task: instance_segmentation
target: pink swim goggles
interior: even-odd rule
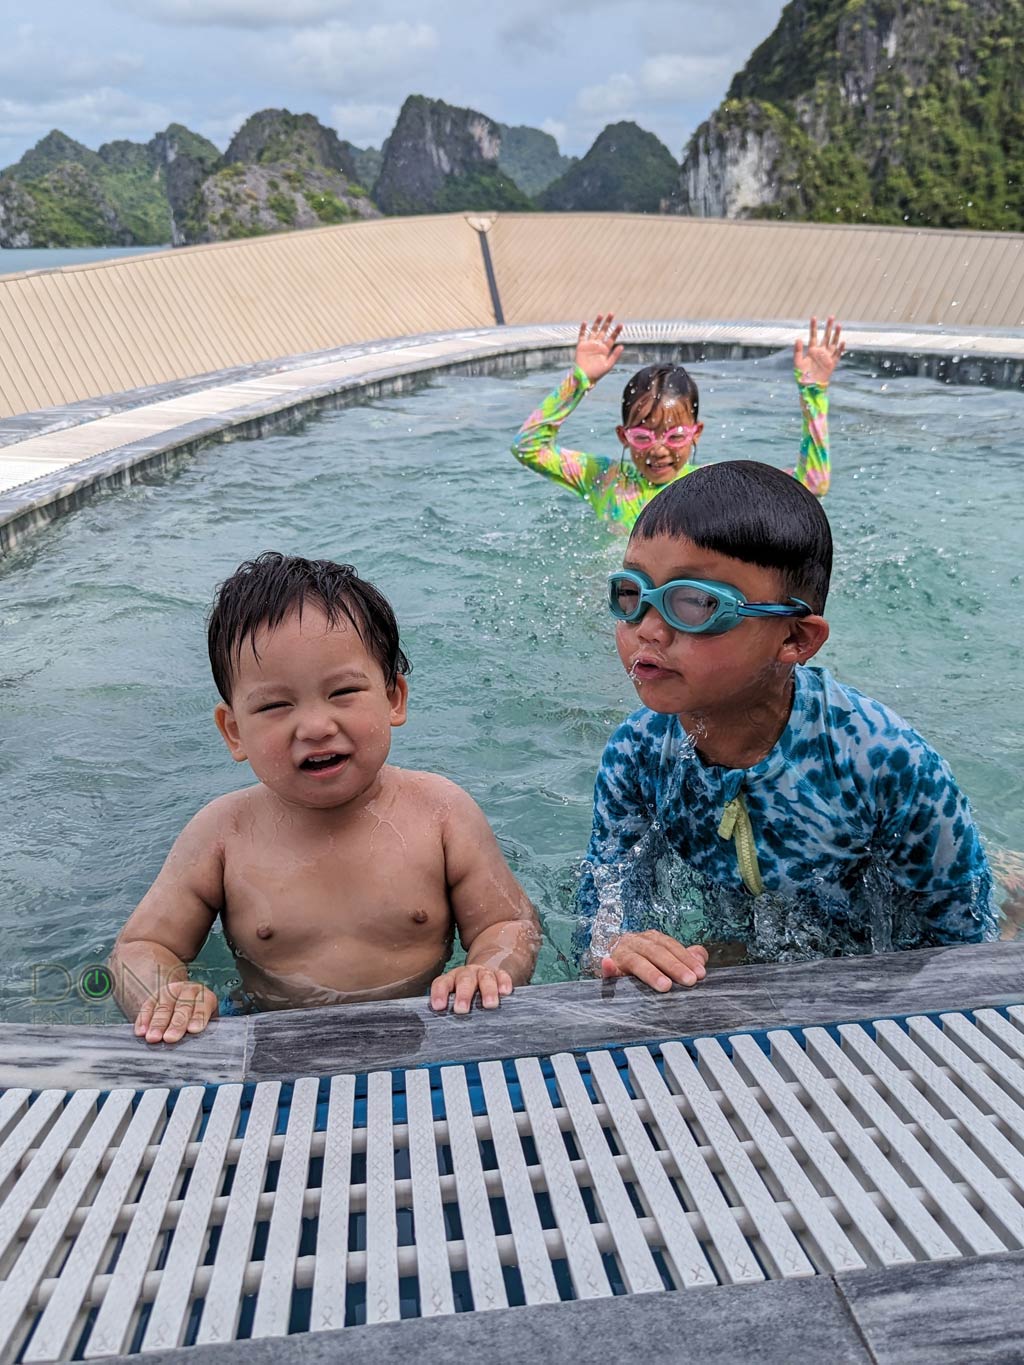
[[[641,426],[627,428],[624,433],[626,441],[631,449],[639,453],[647,452],[661,445],[672,451],[678,451],[684,449],[693,442],[699,432],[699,425],[679,425],[661,434],[647,427]]]

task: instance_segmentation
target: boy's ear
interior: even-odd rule
[[[391,707],[390,716],[390,723],[392,727],[397,727],[405,724],[407,717],[408,689],[408,682],[404,675],[398,674],[394,686],[389,690],[388,694]]]
[[[215,722],[235,762],[244,762],[247,756],[241,742],[237,724],[233,711],[226,703],[221,702],[216,707],[214,713]]]
[[[621,425],[616,427],[616,435],[621,445],[625,447],[629,445],[625,437],[625,427]]]
[[[820,650],[829,637],[829,627],[827,622],[821,615],[811,615],[800,618],[793,618],[788,624],[787,634],[777,657],[780,662],[792,665],[806,662]]]

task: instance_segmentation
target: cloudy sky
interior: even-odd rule
[[[687,137],[724,94],[731,76],[777,23],[784,0],[516,0],[510,5],[461,0],[382,0],[370,6],[355,0],[89,0],[38,0],[32,5],[0,0],[0,167],[10,163],[54,126],[92,147],[114,138],[145,140],[172,121],[183,122],[223,146],[248,114],[271,105],[315,114],[357,145],[378,145],[391,129],[404,96],[416,92],[478,109],[501,121],[542,127],[555,134],[565,152],[583,153],[606,123],[627,117],[658,134],[678,158]]]

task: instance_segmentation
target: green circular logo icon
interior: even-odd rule
[[[79,994],[87,1001],[98,1002],[104,1000],[112,994],[114,987],[114,981],[111,973],[107,967],[102,965],[93,965],[84,969],[80,975],[78,983]]]

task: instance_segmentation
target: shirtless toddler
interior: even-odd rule
[[[118,1003],[147,1042],[172,1042],[203,1029],[218,1012],[217,996],[205,985],[188,980],[186,964],[196,957],[219,913],[246,992],[258,1009],[271,1009],[414,995],[429,989],[432,1007],[467,1013],[476,995],[490,1009],[532,974],[540,939],[537,914],[509,869],[482,811],[465,791],[438,775],[388,766],[391,729],[406,722],[409,667],[389,603],[349,566],[267,553],[244,565],[220,587],[209,624],[210,663],[221,698],[214,718],[234,760],[248,761],[260,782],[212,801],[185,826],[153,885],[122,929],[110,959]],[[456,928],[468,955],[465,965],[444,973]]]

